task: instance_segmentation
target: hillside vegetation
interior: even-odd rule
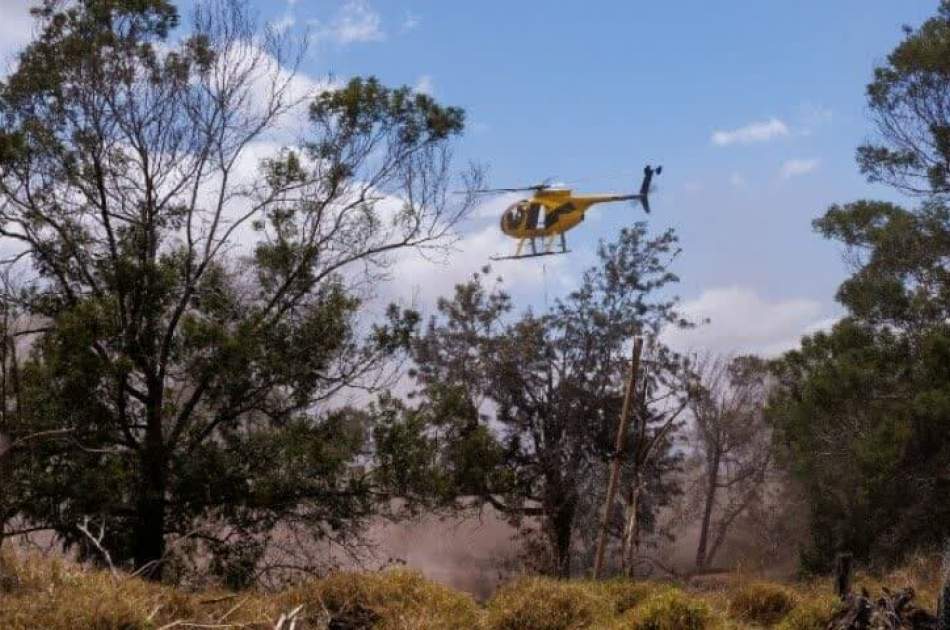
[[[403,569],[358,573],[342,573],[277,592],[207,590],[190,593],[140,579],[86,568],[59,560],[36,557],[15,558],[7,554],[0,565],[0,627],[9,630],[40,628],[50,629],[149,630],[196,627],[281,629],[356,628],[406,629],[429,628],[477,628],[487,630],[563,630],[585,628],[630,628],[642,630],[734,629],[763,627],[796,630],[824,629],[837,604],[829,580],[783,584],[760,581],[736,573],[726,577],[714,588],[696,589],[685,585],[617,579],[598,582],[586,580],[559,581],[547,578],[520,578],[503,585],[489,601],[479,604],[472,597],[424,578],[420,573]],[[922,556],[899,571],[882,576],[858,575],[857,584],[876,592],[883,583],[895,588],[914,587],[921,605],[932,608],[937,592],[938,561]]]

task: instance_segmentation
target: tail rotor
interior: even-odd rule
[[[648,165],[644,169],[644,175],[641,186],[639,195],[636,197],[640,202],[645,212],[650,214],[649,196],[652,180],[655,175],[660,175],[662,171],[662,166],[657,166],[655,169]]]

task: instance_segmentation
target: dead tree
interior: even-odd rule
[[[762,493],[771,459],[771,439],[762,415],[767,390],[766,373],[762,361],[751,357],[734,358],[708,357],[698,365],[694,392],[690,399],[690,409],[700,475],[698,480],[701,518],[695,562],[696,570],[700,570],[712,563],[734,523]]]

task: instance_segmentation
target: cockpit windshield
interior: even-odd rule
[[[533,203],[527,200],[522,200],[508,207],[502,216],[502,229],[507,230],[530,229],[537,227],[538,221],[542,206],[538,203]]]

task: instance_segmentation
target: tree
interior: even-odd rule
[[[780,388],[768,412],[787,451],[788,463],[802,483],[810,510],[811,540],[802,557],[807,568],[825,569],[836,551],[852,551],[858,560],[893,562],[915,548],[938,543],[948,535],[947,499],[950,495],[946,464],[950,451],[950,325],[950,273],[946,267],[950,249],[950,210],[945,206],[950,157],[950,2],[942,2],[936,15],[917,29],[905,29],[905,38],[876,72],[867,92],[880,143],[859,148],[858,162],[871,181],[881,181],[924,198],[913,211],[888,202],[860,201],[833,207],[813,223],[820,234],[843,243],[854,272],[840,287],[837,297],[848,313],[831,331],[804,338],[800,349],[786,355],[776,366]]]
[[[709,356],[697,368],[697,390],[690,399],[694,452],[693,456],[700,471],[697,481],[700,492],[700,526],[694,567],[700,571],[712,564],[736,520],[746,512],[765,490],[766,477],[772,458],[771,437],[763,416],[767,392],[767,371],[765,362],[753,356],[741,356],[728,359]]]
[[[30,451],[43,442],[68,438],[71,431],[67,429],[57,429],[35,432],[26,432],[19,430],[21,422],[21,402],[22,398],[21,383],[22,353],[20,348],[23,338],[31,334],[32,329],[28,322],[23,321],[15,310],[11,310],[7,300],[1,300],[2,313],[0,320],[0,547],[7,538],[31,533],[39,528],[15,522],[26,506],[27,493],[20,491],[26,481],[18,471],[17,461],[30,455]],[[9,278],[3,278],[6,295],[12,283]]]
[[[467,495],[493,506],[516,523],[535,518],[552,560],[546,570],[561,577],[570,576],[572,547],[582,505],[597,509],[603,504],[590,500],[588,482],[609,459],[627,368],[628,344],[637,333],[655,339],[662,325],[679,323],[672,301],[658,297],[676,277],[666,269],[677,244],[672,231],[650,238],[643,223],[622,231],[617,241],[599,247],[599,264],[585,273],[580,287],[541,315],[529,311],[511,320],[511,299],[497,287],[486,286],[487,269],[468,283],[458,286],[453,299],[440,300],[438,313],[412,349],[421,402],[410,415],[428,414],[434,423],[437,444],[445,444],[440,461],[444,486],[452,497]],[[664,439],[658,450],[645,492],[656,493],[652,502],[642,504],[645,527],[650,527],[655,510],[668,499],[667,472],[677,464],[669,439]],[[677,360],[666,348],[655,342],[647,391],[655,391],[676,380]],[[651,414],[659,415],[658,401],[652,402]]]
[[[169,536],[203,541],[223,570],[252,567],[278,526],[344,542],[358,530],[382,495],[371,474],[355,474],[349,465],[364,453],[369,428],[366,415],[332,408],[331,398],[348,387],[374,388],[389,357],[405,347],[418,316],[393,307],[375,324],[358,316],[394,252],[443,247],[471,199],[449,203],[450,141],[463,130],[463,112],[405,88],[389,89],[370,77],[326,90],[296,73],[304,49],[273,29],[257,30],[239,0],[199,1],[191,31],[173,40],[180,16],[169,0],[45,0],[35,11],[40,30],[0,89],[0,234],[20,248],[6,264],[24,286],[12,299],[23,315],[41,323],[23,371],[21,418],[12,434],[70,428],[69,447],[51,450],[28,472],[29,520],[53,528],[68,546],[83,539],[75,526],[87,515],[105,522],[110,556],[161,577]],[[301,140],[290,140],[285,130],[297,123],[308,128]]]
[[[887,63],[875,69],[874,79],[867,87],[868,105],[879,136],[878,142],[866,144],[858,148],[857,159],[862,171],[872,180],[887,183],[905,192],[926,196],[950,194],[950,79],[950,2],[942,0],[935,16],[916,29],[905,27],[905,39],[888,56]]]

